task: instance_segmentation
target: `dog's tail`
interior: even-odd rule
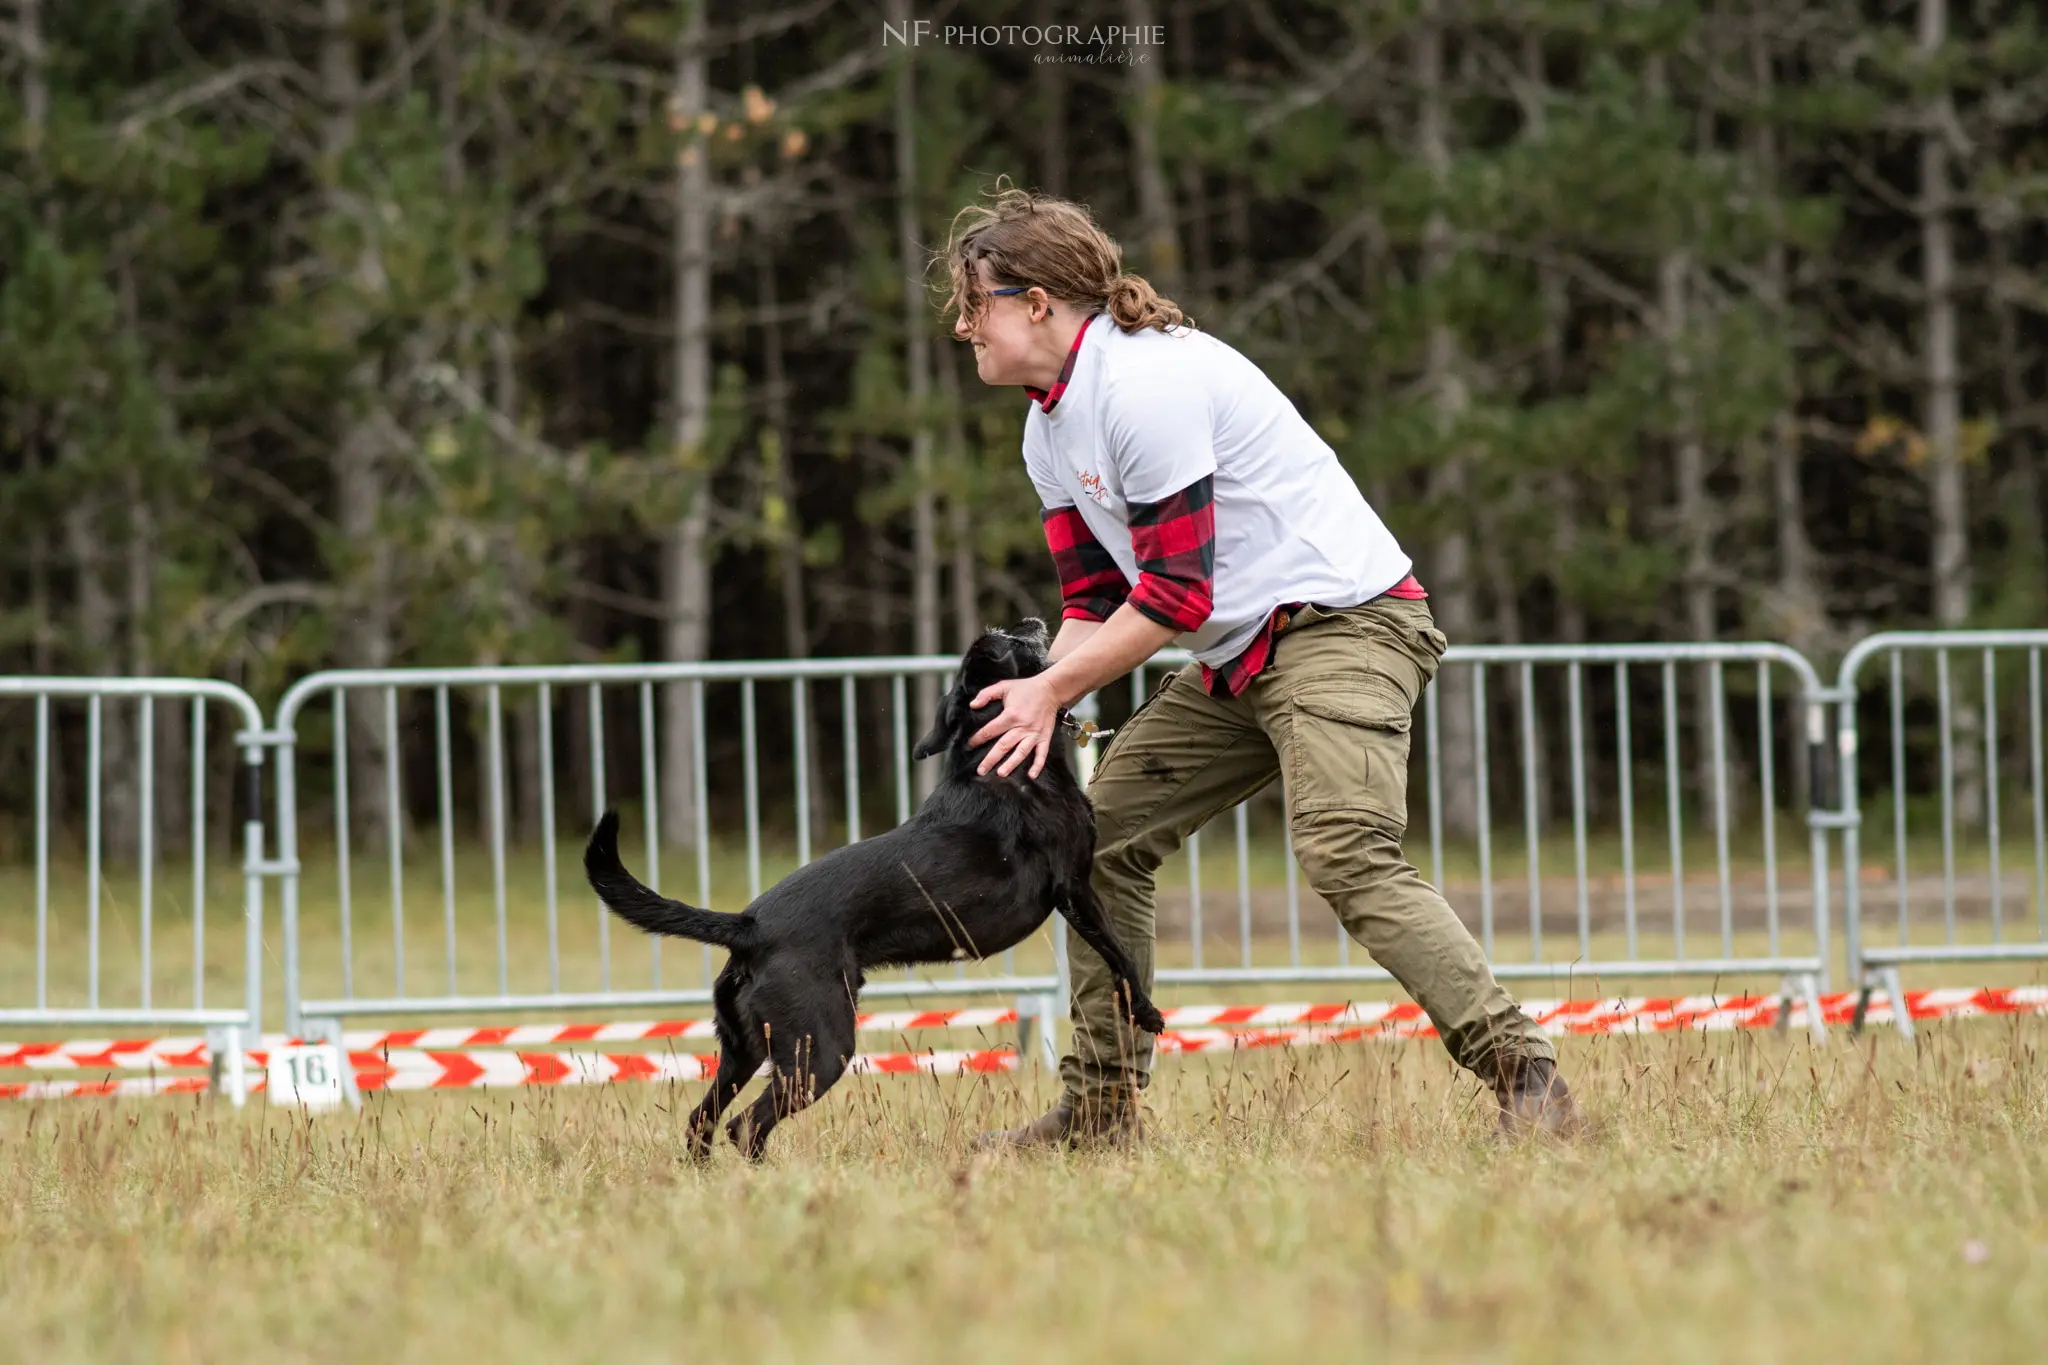
[[[617,846],[618,816],[615,810],[605,811],[587,844],[584,860],[587,879],[602,902],[617,915],[649,933],[680,937],[737,950],[752,946],[754,923],[750,915],[711,912],[660,895],[634,878],[621,862]]]

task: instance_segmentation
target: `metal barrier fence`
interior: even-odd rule
[[[850,840],[913,809],[911,687],[952,673],[953,657],[864,660],[335,672],[305,678],[284,697],[275,726],[287,1026],[300,1033],[333,1033],[345,1018],[372,1015],[536,1012],[707,1003],[713,955],[634,944],[633,985],[606,916],[582,888],[574,838],[565,870],[555,831],[637,795],[641,875],[659,886],[666,803],[682,798],[694,817],[694,900],[734,909],[772,880],[763,838],[769,823],[795,837],[777,864],[807,863],[834,826]],[[1808,662],[1780,644],[1455,647],[1419,709],[1429,855],[1423,868],[1471,921],[1503,978],[1779,976],[1784,994],[1814,998],[1827,975],[1829,910],[1825,827],[1786,798],[1787,778],[1802,755],[1825,777],[1825,694]],[[1209,829],[1234,841],[1234,917],[1204,894],[1203,835],[1188,841],[1183,882],[1162,899],[1160,983],[1219,986],[1391,980],[1383,970],[1358,960],[1343,930],[1306,927],[1301,884],[1279,804],[1254,798]],[[1055,916],[1050,933],[987,965],[870,982],[875,998],[1017,993],[1039,1018],[1064,978],[1064,926]],[[458,749],[467,750],[487,866],[463,869],[455,838]],[[707,810],[714,801],[739,809],[746,830],[744,866],[716,866]],[[307,852],[316,792],[299,779],[324,754],[332,854]],[[689,772],[663,774],[665,712],[687,717]],[[557,730],[574,720],[583,772],[568,786],[556,772]],[[431,772],[403,770],[407,727],[432,729]],[[516,847],[507,787],[524,784],[535,847]],[[1133,707],[1155,677],[1187,656],[1167,653],[1131,678]],[[763,801],[763,772],[788,772],[790,805]],[[364,836],[382,857],[368,896],[355,852]],[[1277,863],[1284,896],[1254,886],[1254,864]],[[1803,871],[1795,838],[1780,839],[1781,814],[1808,824]],[[1506,856],[1527,868],[1520,888],[1495,875]],[[432,836],[413,827],[413,806],[433,807]],[[838,798],[838,819],[814,811],[828,787]],[[420,897],[439,902],[435,922],[421,924]],[[1701,857],[1713,868],[1710,883],[1686,875]],[[438,878],[421,885],[421,844]],[[524,749],[508,759],[508,716]],[[1495,823],[1502,809],[1518,815],[1513,833]],[[863,784],[874,754],[886,777]],[[637,780],[613,780],[623,755]],[[539,896],[516,894],[515,883],[535,880]],[[357,770],[367,740],[373,772]]]
[[[1825,830],[1810,812],[1794,812],[1781,790],[1795,754],[1803,754],[1826,806],[1825,695],[1809,662],[1787,646],[1762,644],[1453,646],[1420,706],[1424,798],[1411,801],[1410,840],[1426,818],[1429,854],[1422,869],[1473,926],[1499,978],[1514,980],[1778,975],[1782,994],[1814,1000],[1828,976],[1828,865]],[[1159,969],[1162,984],[1240,985],[1293,982],[1387,982],[1383,968],[1353,961],[1349,936],[1334,927],[1334,952],[1305,962],[1299,874],[1290,851],[1285,861],[1285,964],[1258,950],[1246,857],[1248,808],[1240,805],[1231,818],[1237,849],[1237,966],[1221,968],[1205,960],[1199,839],[1188,842],[1189,966]],[[1805,882],[1811,912],[1803,922],[1787,919],[1782,873],[1797,870],[1797,851],[1780,847],[1780,811],[1807,824]],[[1688,845],[1703,831],[1712,844],[1707,953],[1698,952],[1693,918],[1701,890],[1687,885]],[[1753,727],[1738,727],[1728,706],[1735,671],[1753,698]],[[1548,813],[1549,771],[1568,773],[1565,817]],[[1759,885],[1736,891],[1738,842],[1761,869]],[[1453,773],[1468,774],[1467,831],[1456,833]],[[1447,878],[1451,851],[1461,844],[1477,863],[1470,877]],[[1519,888],[1495,874],[1503,853],[1524,864]],[[1661,801],[1661,841],[1637,812]],[[1594,839],[1595,804],[1614,813],[1605,838]],[[1496,824],[1496,812],[1520,805],[1512,835]],[[1552,827],[1569,829],[1569,853],[1547,843]],[[1755,797],[1753,828],[1735,810],[1746,793]],[[1545,873],[1547,863],[1569,857],[1569,881]],[[1753,787],[1733,781],[1738,765],[1755,774]],[[1686,780],[1689,755],[1707,779]],[[1504,744],[1498,739],[1501,711],[1511,712]],[[1613,784],[1603,795],[1593,777],[1603,771]],[[1688,746],[1681,711],[1698,731]],[[1608,725],[1588,721],[1603,702]],[[1143,669],[1133,680],[1134,699],[1145,685]],[[1446,742],[1455,727],[1464,743]]]
[[[213,1055],[226,1061],[225,1088],[238,1106],[244,1098],[242,1038],[261,1032],[263,878],[278,869],[265,861],[259,790],[267,740],[257,704],[239,688],[212,679],[0,678],[0,712],[10,729],[24,719],[32,732],[33,876],[33,978],[0,971],[0,1025],[38,1028],[205,1027],[214,1041]],[[210,818],[209,758],[226,742],[239,752],[245,801],[240,829],[243,937],[240,1004],[208,1005],[208,845],[216,836]],[[53,917],[51,840],[57,782],[82,746],[85,831],[82,935],[62,912]],[[173,875],[160,855],[167,831],[159,819],[159,703],[186,703],[190,710],[166,717],[165,729],[178,728],[190,784],[179,783],[187,880]],[[117,902],[135,959],[116,973],[106,960],[108,880],[103,857],[111,837],[133,853],[133,899]],[[168,1005],[159,989],[163,957],[189,956],[190,1005]],[[157,934],[158,900],[178,901],[185,890],[189,940],[165,942]],[[110,830],[104,817],[109,762],[120,763],[111,781],[132,799],[132,827]],[[226,710],[236,724],[208,731],[209,708]]]
[[[1845,935],[1849,966],[1860,991],[1858,1023],[1874,989],[1883,988],[1895,1004],[1903,998],[1898,969],[1907,963],[2048,960],[2048,784],[2044,784],[2043,650],[2048,647],[2048,630],[1880,633],[1859,642],[1846,655],[1839,670],[1837,740],[1841,757]],[[1889,759],[1877,796],[1889,795],[1888,852],[1882,863],[1868,857],[1859,766],[1866,680],[1883,682],[1882,727]],[[2008,824],[2016,824],[2032,858],[2016,870],[2007,863]],[[1866,920],[1865,873],[1891,872],[1890,892],[1872,894]],[[1915,846],[1915,836],[1931,815],[1939,821],[1938,849]],[[1879,915],[1896,922],[1895,942],[1879,943]],[[1939,877],[1913,875],[1930,858],[1938,860]],[[1912,1021],[1894,1008],[1909,1036]],[[1952,652],[1971,662],[1952,668]],[[2005,799],[2014,786],[2021,801]],[[1932,746],[1924,737],[1932,719]]]
[[[662,828],[671,802],[684,804],[692,818],[694,880],[680,893],[700,903],[738,909],[769,884],[762,791],[763,710],[776,699],[784,716],[794,864],[808,863],[828,835],[813,816],[821,791],[818,702],[838,708],[839,829],[851,843],[883,821],[906,821],[917,802],[909,749],[930,718],[912,716],[912,689],[921,682],[934,696],[959,665],[951,656],[804,661],[325,672],[301,680],[280,703],[277,809],[284,873],[282,900],[288,1028],[309,1036],[329,1036],[347,1019],[371,1015],[540,1012],[708,1004],[715,965],[711,949],[640,938],[615,944],[610,918],[582,883],[580,834],[607,805],[637,801],[642,842],[634,869],[653,887],[664,883]],[[1044,1013],[1036,998],[1058,988],[1051,959],[1064,957],[1064,924],[1055,919],[1043,969],[1022,974],[1014,948],[992,970],[870,980],[864,995],[881,998],[1003,993],[1026,995],[1035,1018]],[[403,763],[404,716],[432,727],[434,757],[430,773],[437,932],[423,935],[406,867],[417,866]],[[381,861],[377,933],[390,950],[370,950],[349,811],[357,808],[349,729],[368,721],[381,745],[375,813]],[[488,860],[488,901],[459,887],[455,794],[459,703],[483,788],[473,793]],[[541,924],[521,923],[510,884],[515,859],[506,785],[513,766],[529,767],[536,823]],[[302,835],[312,800],[301,786],[309,724],[325,713],[332,855],[313,859]],[[736,786],[745,826],[744,866],[715,868],[708,808]],[[679,694],[687,717],[689,772],[664,773],[662,716]],[[557,729],[576,720],[586,786],[570,795],[556,772]],[[710,761],[711,748],[727,736],[708,719],[712,700],[737,705],[738,772]],[[318,894],[335,908],[330,924],[312,925],[306,909],[311,871],[331,869]],[[508,764],[507,716],[525,721],[531,760]],[[628,951],[644,957],[644,984],[625,984]],[[564,868],[558,827],[573,829]],[[630,766],[622,782],[615,761],[624,752]],[[541,950],[514,954],[514,937]],[[564,898],[589,914],[564,915]],[[883,781],[864,781],[878,759]]]

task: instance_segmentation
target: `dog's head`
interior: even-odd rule
[[[916,744],[912,756],[921,760],[946,750],[963,731],[970,734],[987,720],[987,714],[975,719],[968,708],[976,695],[991,683],[1036,675],[1048,666],[1049,632],[1044,621],[1029,617],[1012,628],[988,630],[967,650],[954,684],[941,701],[933,728]],[[984,708],[990,714],[997,708]]]

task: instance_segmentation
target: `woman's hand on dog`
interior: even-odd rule
[[[1029,759],[1028,777],[1035,780],[1042,772],[1055,734],[1061,701],[1043,673],[1032,677],[1001,681],[989,685],[974,698],[970,709],[976,710],[1001,700],[1003,709],[972,737],[970,746],[992,745],[978,766],[980,776],[995,771],[1007,777]]]

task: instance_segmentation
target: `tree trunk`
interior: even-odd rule
[[[2022,428],[2010,433],[2014,452],[2009,495],[2001,500],[2007,511],[2008,564],[2001,577],[2009,585],[2006,618],[2038,624],[2048,613],[2048,529],[2043,523],[2041,460]],[[2026,287],[2014,269],[2011,229],[1992,231],[1989,239],[1993,284],[1991,293],[1996,312],[2002,407],[2008,414],[2022,411],[2028,402],[2021,323],[2013,301],[2016,290]]]
[[[1771,494],[1777,556],[1778,619],[1781,633],[1794,648],[1811,657],[1820,650],[1826,635],[1825,605],[1815,552],[1806,528],[1800,472],[1795,397],[1773,418],[1768,439]],[[1769,206],[1771,225],[1763,272],[1764,304],[1779,334],[1789,338],[1794,325],[1790,305],[1788,250],[1785,244],[1777,137],[1768,113],[1757,118],[1752,144],[1756,191]],[[1775,79],[1772,56],[1761,14],[1750,52],[1757,102],[1767,108],[1774,92]],[[1795,364],[1787,341],[1787,364]]]
[[[395,609],[392,552],[381,524],[385,481],[383,439],[374,416],[382,376],[378,359],[367,355],[354,366],[335,415],[338,434],[331,455],[340,543],[338,658],[343,667],[380,670],[392,664]],[[327,212],[338,219],[353,212],[340,182],[341,164],[355,141],[361,91],[351,0],[324,0],[319,69],[323,115],[322,144]],[[381,842],[388,737],[384,734],[380,699],[373,689],[351,689],[348,708],[349,786],[358,839]],[[359,281],[378,279],[383,268],[371,246],[352,264]]]
[[[1933,522],[1932,571],[1934,622],[1941,629],[1959,629],[1968,623],[1972,591],[1964,481],[1960,448],[1960,393],[1955,301],[1955,259],[1950,217],[1952,191],[1947,142],[1955,118],[1952,101],[1945,90],[1930,97],[1921,109],[1920,176],[1918,208],[1921,230],[1921,269],[1925,303],[1922,359],[1924,370],[1924,425]],[[1985,806],[1979,757],[1982,718],[1978,706],[1960,700],[1954,709],[1955,813],[1959,823],[1972,829],[1982,823]],[[1946,0],[1919,0],[1917,51],[1931,65],[1947,41]]]
[[[1159,125],[1163,92],[1158,64],[1149,60],[1130,65],[1127,92],[1131,103],[1131,129],[1133,170],[1144,254],[1142,271],[1164,295],[1175,296],[1182,284],[1182,256],[1161,143]],[[1155,23],[1152,0],[1123,0],[1125,24],[1139,30],[1151,29]]]
[[[1544,481],[1553,515],[1552,532],[1553,582],[1560,638],[1567,643],[1584,643],[1588,637],[1586,608],[1557,569],[1571,561],[1577,551],[1579,500],[1568,468],[1546,470]],[[1556,398],[1562,391],[1565,357],[1565,330],[1570,320],[1570,300],[1562,274],[1548,263],[1537,266],[1537,280],[1543,320],[1539,373],[1544,398]],[[1547,72],[1541,35],[1532,31],[1522,37],[1522,70],[1528,95],[1523,108],[1525,137],[1540,143],[1547,135]]]
[[[1468,450],[1454,446],[1446,450],[1430,476],[1430,495],[1437,507],[1451,510],[1453,521],[1432,546],[1427,585],[1437,626],[1454,644],[1475,642],[1478,633],[1477,584],[1468,530],[1456,521],[1468,508]],[[1478,830],[1478,740],[1473,708],[1476,691],[1470,670],[1444,669],[1437,680],[1440,737],[1443,749],[1440,767],[1444,826],[1447,833],[1470,837]],[[1446,120],[1441,19],[1437,0],[1425,0],[1415,40],[1415,65],[1420,104],[1417,129],[1421,158],[1439,194],[1446,193],[1450,167]],[[1446,305],[1439,290],[1432,287],[1427,304],[1431,314],[1427,343],[1426,380],[1442,433],[1453,436],[1470,405],[1457,340],[1444,314]],[[1441,208],[1433,208],[1425,225],[1423,273],[1433,285],[1440,285],[1453,262],[1450,224]]]
[[[948,536],[950,543],[956,649],[964,653],[982,632],[977,550],[973,524],[972,473],[964,423],[962,387],[958,371],[959,346],[945,345],[938,370],[946,409],[946,457],[952,476],[948,507]]]
[[[26,158],[30,167],[30,193],[44,193],[43,220],[53,232],[57,225],[57,199],[45,192],[41,153],[47,132],[49,101],[45,53],[40,26],[40,0],[17,0],[16,39],[22,60],[22,95]],[[32,615],[32,664],[37,676],[56,674],[57,648],[50,572],[60,552],[40,518],[31,525],[27,548],[30,576],[30,604]],[[53,736],[53,758],[48,771],[48,799],[53,812],[70,809],[65,775],[66,763],[55,761]],[[32,431],[25,433],[26,466],[32,478],[42,472],[44,443],[51,433]]]
[[[1680,576],[1683,627],[1687,640],[1708,644],[1719,634],[1712,553],[1719,522],[1708,485],[1708,456],[1701,428],[1698,393],[1691,353],[1693,261],[1684,247],[1672,246],[1659,258],[1655,328],[1665,350],[1665,369],[1671,397],[1675,537],[1682,553]],[[1695,800],[1703,808],[1716,792],[1718,771],[1712,741],[1715,721],[1709,667],[1702,665],[1695,672],[1693,767]],[[1657,56],[1648,63],[1645,80],[1652,103],[1661,105],[1669,99],[1663,59]]]
[[[1065,196],[1069,163],[1067,125],[1068,80],[1063,63],[1054,60],[1034,64],[1034,73],[1038,126],[1038,188],[1044,193],[1055,196]]]
[[[157,541],[155,515],[138,470],[131,466],[125,477],[128,523],[123,547],[125,602],[125,675],[151,678],[157,672],[151,633]],[[121,704],[131,717],[132,760],[110,776],[118,803],[127,813],[121,847],[141,838],[142,773],[145,762],[149,763],[152,836],[161,836],[163,829],[161,797],[165,773],[162,763],[161,735],[166,704],[139,702]],[[135,323],[131,282],[125,278],[121,281],[131,334]],[[142,707],[151,707],[149,753],[143,753]]]
[[[911,419],[910,455],[913,486],[912,517],[912,646],[914,654],[929,655],[940,652],[940,621],[936,491],[934,487],[933,440],[929,425],[931,380],[923,249],[919,239],[920,185],[917,152],[915,65],[911,48],[903,48],[897,63],[894,100],[899,267],[903,276],[907,395]],[[937,707],[937,678],[920,676],[914,689],[913,733],[926,723]],[[920,802],[937,783],[938,761],[929,760],[917,766],[917,794]],[[900,24],[908,18],[907,0],[893,0],[892,13]]]
[[[773,251],[764,231],[759,238],[755,258],[758,306],[763,320],[763,371],[768,440],[772,443],[771,474],[780,517],[770,524],[779,576],[785,654],[792,659],[808,658],[812,646],[805,589],[803,523],[799,513],[790,442],[792,427]],[[820,688],[807,686],[805,735],[811,827],[814,841],[822,837],[829,819],[829,794],[819,720]]]
[[[695,144],[682,147],[674,187],[672,256],[675,341],[671,395],[672,443],[692,485],[688,507],[664,539],[662,561],[663,657],[674,662],[701,662],[708,654],[711,559],[710,548],[711,467],[705,446],[710,396],[709,247],[712,191],[707,150]],[[695,848],[698,817],[694,776],[695,758],[690,686],[662,688],[661,726],[661,830],[665,843]],[[694,0],[677,54],[675,76],[676,126],[691,130],[707,102],[707,0]]]
[[[106,585],[105,546],[111,538],[99,499],[84,495],[63,515],[67,547],[76,583],[74,612],[78,647],[84,667],[79,671],[98,677],[114,677],[122,673],[118,604]],[[134,761],[129,742],[130,721],[135,703],[125,698],[100,701],[100,753],[97,767],[102,846],[111,859],[126,860],[135,849],[136,791],[132,779]],[[65,452],[74,461],[79,458],[75,448]]]

